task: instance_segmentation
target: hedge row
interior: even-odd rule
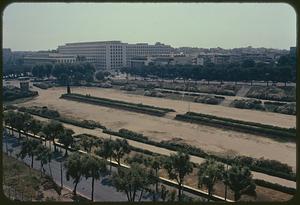
[[[221,120],[228,121],[230,122],[242,124],[254,126],[261,127],[269,129],[274,129],[278,130],[285,131],[296,134],[296,129],[294,128],[286,128],[270,125],[263,124],[254,122],[243,121],[234,119],[221,117],[205,114],[200,113],[188,112],[187,114],[191,115],[200,116],[216,119]]]
[[[268,101],[264,101],[264,104],[267,105],[273,105],[280,106],[288,104],[283,102],[282,102]]]
[[[125,109],[126,110],[138,112],[152,115],[161,116],[165,115],[168,112],[174,111],[175,110],[164,108],[162,108],[151,106],[141,104],[129,103],[121,101],[114,100],[103,98],[94,97],[90,96],[86,96],[78,94],[64,94],[60,97],[67,99],[94,104],[99,105],[107,106],[109,107]]]
[[[89,129],[93,129],[97,128],[106,129],[105,126],[101,125],[101,124],[90,120],[86,120],[80,121],[68,118],[63,117],[62,118],[58,112],[47,108],[29,108],[21,107],[17,109],[22,112],[25,112],[42,117],[59,121],[63,123],[72,124],[72,125],[81,127]]]
[[[275,183],[268,182],[264,180],[258,179],[254,179],[255,184],[260,186],[268,188],[282,192],[293,195],[296,194],[296,189],[294,188],[288,187]]]
[[[103,130],[104,133],[115,135],[124,138],[160,147],[175,151],[182,151],[187,153],[191,155],[197,156],[203,158],[212,158],[218,161],[229,164],[233,164],[237,161],[244,163],[248,166],[254,171],[258,171],[266,174],[282,178],[295,181],[297,176],[292,172],[292,168],[286,164],[273,160],[257,159],[249,157],[243,156],[238,156],[234,158],[227,158],[222,156],[212,155],[207,153],[201,149],[184,143],[179,143],[167,141],[162,141],[160,142],[149,140],[149,138],[140,134],[124,129],[122,129],[117,132],[109,130]]]
[[[38,95],[38,93],[37,91],[25,90],[21,90],[20,88],[16,87],[8,87],[4,86],[2,89],[2,95],[3,101],[11,101],[23,98],[34,97]]]
[[[249,132],[250,133],[257,133],[275,136],[282,137],[286,137],[294,139],[296,136],[296,129],[294,128],[285,128],[269,125],[259,124],[261,123],[248,122],[237,120],[227,118],[223,118],[210,115],[208,115],[197,113],[187,112],[189,113],[184,114],[180,114],[176,115],[175,119],[185,121],[196,123],[200,122],[209,125],[225,127],[229,127],[236,130]]]

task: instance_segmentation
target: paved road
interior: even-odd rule
[[[127,201],[127,197],[126,197],[125,193],[119,192],[112,186],[108,177],[104,177],[103,179],[99,180],[95,180],[94,201],[108,201],[112,202],[123,201]],[[53,178],[55,182],[59,185],[61,184],[61,164],[60,160],[63,153],[64,155],[64,149],[58,148],[62,154],[57,154],[51,162],[50,164]],[[16,157],[16,154],[20,152],[20,143],[17,138],[11,137],[6,136],[8,135],[3,135],[3,151],[11,150],[10,156]],[[79,183],[77,187],[77,192],[83,196],[90,199],[91,193],[91,178],[87,179],[83,177]],[[67,182],[66,175],[66,171],[62,165],[63,173],[63,186],[73,191],[74,186],[71,180]],[[196,198],[201,201],[206,201],[206,199],[190,193],[184,191],[184,194],[190,197]],[[152,195],[148,193],[143,195],[142,201],[152,201]],[[33,168],[40,171],[40,162],[34,159]],[[31,162],[31,157],[26,157],[23,161],[30,166]],[[49,176],[50,174],[50,170],[48,165],[45,165],[44,168]],[[168,190],[173,190],[177,188],[165,185]],[[115,172],[117,171],[116,167],[112,167],[112,171]]]
[[[126,195],[120,192],[117,192],[114,187],[107,184],[108,178],[106,177],[100,180],[95,180],[95,184],[94,201],[127,201]],[[84,176],[78,185],[77,189],[78,193],[88,197],[92,196],[91,195],[91,179],[85,179]],[[3,151],[6,151],[5,141],[7,140],[8,144],[8,149],[14,150],[11,155],[15,157],[20,150],[20,145],[16,138],[5,138],[3,140]],[[54,181],[59,185],[61,184],[60,165],[58,158],[54,158],[51,163],[51,168],[53,176]],[[66,179],[66,171],[62,165],[63,171],[63,183],[66,188],[73,190],[74,186],[72,180],[68,181]],[[40,170],[40,162],[34,159],[34,169]],[[31,160],[28,156],[23,161],[30,166]],[[50,175],[49,165],[45,165],[44,167],[48,175]],[[59,155],[55,157],[60,157]]]

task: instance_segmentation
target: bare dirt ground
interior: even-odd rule
[[[66,88],[53,88],[46,90],[42,90],[34,87],[34,89],[39,91],[39,96],[31,101],[20,104],[26,106],[47,106],[50,108],[58,110],[61,114],[78,119],[88,119],[97,121],[105,126],[114,130],[118,130],[124,128],[138,132],[158,141],[165,140],[169,140],[176,137],[181,138],[185,142],[201,148],[207,151],[225,154],[237,154],[249,156],[257,158],[264,157],[264,158],[277,160],[290,165],[295,169],[296,165],[296,144],[292,142],[281,142],[265,137],[228,130],[178,121],[168,118],[158,117],[99,106],[82,103],[61,99],[59,99],[60,95],[65,93]],[[222,106],[207,105],[198,103],[191,103],[191,111],[213,114],[226,117],[244,118],[241,120],[246,120],[278,125],[292,127],[295,123],[295,117],[274,113],[270,113],[248,110],[243,110],[232,108],[226,108]],[[132,95],[123,93],[119,90],[95,88],[82,88],[73,88],[72,92],[85,94],[87,93],[92,95],[138,103],[141,102],[162,107],[167,107],[174,108],[179,112],[186,112],[187,104],[179,101]]]
[[[184,113],[188,111],[189,103],[190,105],[190,110],[194,112],[199,112],[201,113],[236,119],[247,121],[256,122],[266,124],[274,125],[282,127],[295,127],[296,121],[296,117],[292,116],[275,113],[268,113],[260,111],[250,110],[243,110],[236,108],[226,107],[199,103],[189,102],[159,98],[135,95],[131,95],[123,91],[117,90],[115,89],[87,88],[78,87],[72,90],[75,92],[82,93],[87,93],[94,96],[103,97],[125,101],[131,102],[140,103],[162,107],[169,108],[173,108],[178,113]]]

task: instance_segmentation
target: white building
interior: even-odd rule
[[[32,66],[36,64],[51,63],[74,63],[76,62],[78,57],[75,55],[60,54],[54,53],[44,53],[38,54],[38,53],[34,55],[27,55],[23,57],[24,63],[24,65]]]
[[[97,69],[118,69],[126,66],[130,66],[130,61],[133,57],[142,56],[146,56],[162,54],[170,54],[174,49],[170,46],[159,43],[157,43],[154,45],[148,45],[147,43],[131,44],[123,43],[120,41],[102,41],[98,42],[90,42],[72,43],[68,43],[62,46],[58,46],[58,54],[69,54],[81,56],[85,57],[87,61],[93,63]]]

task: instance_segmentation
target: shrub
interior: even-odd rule
[[[21,89],[17,87],[8,87],[4,86],[3,89],[2,93],[3,101],[11,101],[22,98],[33,97],[38,95],[38,92],[36,91],[32,91],[28,90],[26,91]]]
[[[194,99],[195,102],[203,103],[207,104],[211,104],[216,105],[221,103],[222,101],[222,99],[221,98],[217,98],[213,96],[203,95],[202,96],[196,97]]]
[[[268,188],[282,192],[293,195],[297,194],[296,193],[296,189],[294,188],[284,186],[276,183],[272,183],[264,180],[258,179],[254,179],[254,181],[256,185]]]
[[[296,89],[293,87],[289,87],[281,88],[273,86],[266,87],[254,86],[255,87],[251,87],[251,88],[246,95],[248,97],[263,99],[267,100],[284,101],[296,101]]]
[[[236,99],[232,102],[231,106],[238,108],[245,109],[252,109],[261,110],[265,110],[265,108],[263,106],[261,101],[259,100],[246,99],[242,99],[240,100]]]
[[[64,98],[82,102],[90,103],[98,105],[106,106],[111,107],[124,109],[126,110],[139,112],[158,116],[162,116],[166,114],[168,112],[174,111],[173,109],[163,108],[152,106],[140,104],[131,103],[122,101],[115,100],[104,98],[95,97],[88,95],[85,96],[80,94],[64,94],[60,97]]]

